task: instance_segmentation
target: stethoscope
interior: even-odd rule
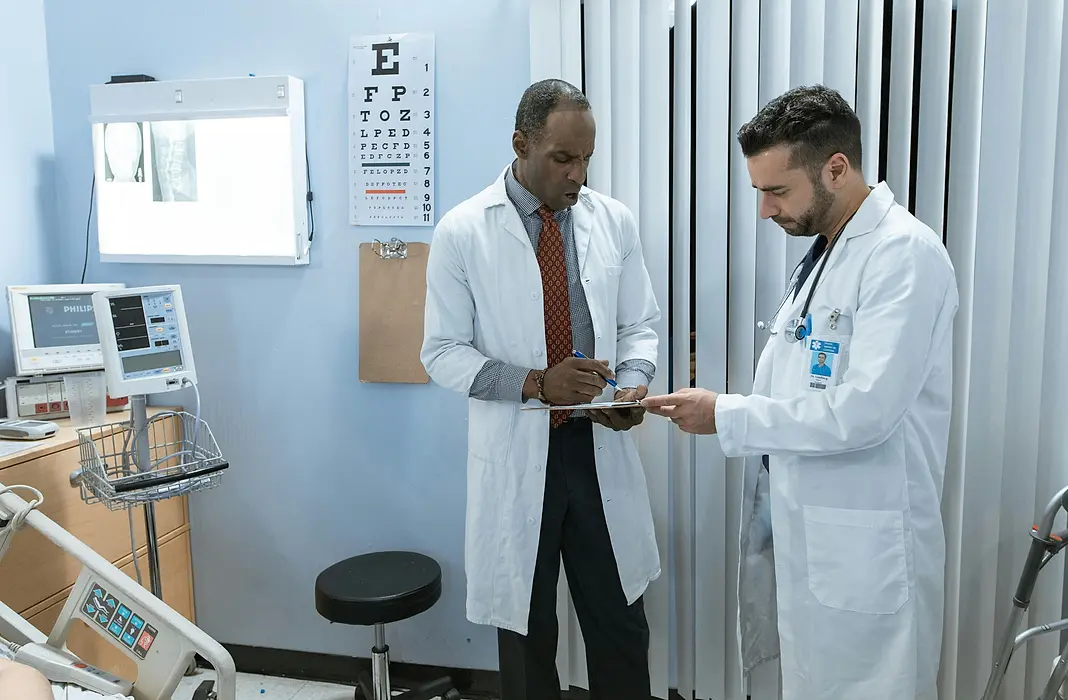
[[[795,267],[789,278],[783,295],[774,314],[768,321],[759,320],[756,325],[759,330],[767,330],[770,335],[777,335],[778,331],[774,329],[777,318],[782,309],[787,302],[797,283],[800,270],[804,263],[804,259],[795,266]]]
[[[838,240],[842,238],[846,227],[852,219],[852,214],[824,251],[818,268],[812,280],[806,299],[798,317],[790,319],[785,325],[785,339],[792,343],[802,341],[812,333],[812,321],[809,308],[820,278],[834,247]],[[758,330],[767,330],[772,337],[778,333],[774,328],[777,317],[791,295],[798,280],[799,273],[804,261],[798,263],[790,277],[784,294],[772,318],[768,321],[757,321]]]

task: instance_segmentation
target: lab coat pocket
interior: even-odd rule
[[[841,344],[841,354],[839,358],[839,367],[835,379],[835,385],[841,384],[848,369],[853,331],[853,316],[851,311],[847,311],[836,316],[830,331]],[[836,309],[835,314],[839,313]]]
[[[514,430],[516,410],[512,402],[471,400],[469,404],[469,425],[468,429],[469,451],[472,457],[491,464],[499,464],[506,460],[511,444]]]
[[[618,295],[620,281],[622,270],[622,266],[603,266],[604,276],[604,286],[606,294],[606,301],[611,309],[615,307]]]
[[[839,371],[836,378],[836,385],[840,385],[843,381],[846,373],[849,367],[850,351],[851,348],[852,334],[840,336],[842,351],[841,356],[839,360],[840,364]]]
[[[804,506],[804,520],[809,590],[821,604],[829,608],[865,614],[882,615],[894,614],[908,601],[908,586],[903,513],[899,511],[857,510],[809,506]]]

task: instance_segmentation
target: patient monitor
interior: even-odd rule
[[[153,594],[161,595],[153,506],[156,501],[214,487],[228,466],[207,424],[200,417],[199,393],[181,289],[177,284],[95,292],[92,303],[99,334],[106,383],[110,396],[129,397],[130,413],[128,421],[78,430],[82,467],[71,476],[71,483],[80,487],[86,502],[103,501],[111,509],[143,506],[148,534],[148,563]],[[192,386],[197,399],[194,414],[179,410],[161,410],[148,418],[147,395],[165,393]]]
[[[7,298],[10,317],[16,373],[5,381],[7,417],[14,419],[32,419],[49,420],[68,417],[69,413],[64,378],[102,370],[103,364],[92,300],[93,292],[123,289],[124,284],[99,284],[17,285],[7,287]],[[128,402],[109,398],[107,404],[107,411],[122,411]]]
[[[109,394],[114,397],[164,393],[182,388],[185,383],[196,384],[196,377],[181,291],[178,285],[100,291],[93,295],[93,305],[99,336]]]
[[[96,322],[93,311],[92,295],[99,291],[112,291],[122,289],[124,284],[77,284],[69,285],[12,286],[6,290],[11,318],[16,370],[17,376],[27,376],[87,370],[98,370],[103,367]]]

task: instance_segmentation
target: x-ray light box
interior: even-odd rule
[[[238,78],[105,84],[90,87],[90,96],[100,260],[110,262],[201,263],[274,265],[303,265],[309,262],[307,178],[303,81],[289,76],[251,76]]]

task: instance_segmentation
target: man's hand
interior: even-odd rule
[[[569,405],[589,402],[601,394],[607,384],[606,379],[613,378],[613,372],[609,370],[607,362],[582,358],[568,357],[545,373],[543,384],[543,394],[550,404],[559,405]]]
[[[624,431],[642,423],[646,411],[642,406],[624,408],[587,411],[593,421],[616,431]],[[647,386],[639,386],[633,389],[619,389],[614,396],[614,401],[640,401],[647,396]]]
[[[650,413],[668,418],[686,432],[696,434],[716,434],[715,410],[718,394],[705,389],[685,388],[671,394],[643,399],[643,405]]]

